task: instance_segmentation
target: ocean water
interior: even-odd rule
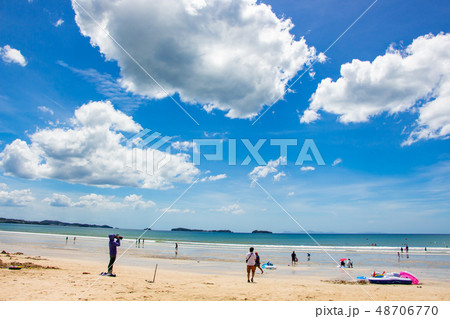
[[[215,244],[262,245],[298,247],[307,246],[314,247],[319,245],[327,247],[354,247],[362,248],[366,247],[373,248],[379,248],[394,249],[398,250],[403,246],[408,245],[410,249],[439,248],[447,248],[450,244],[450,234],[311,234],[313,239],[306,234],[295,234],[291,233],[273,234],[229,233],[212,232],[164,231],[148,231],[132,229],[122,229],[92,228],[61,226],[27,225],[0,223],[0,230],[9,231],[67,235],[68,236],[105,237],[111,233],[118,233],[122,236],[127,239],[133,240],[141,236],[147,241],[164,242],[195,243],[204,244],[208,243]]]

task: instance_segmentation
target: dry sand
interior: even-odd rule
[[[23,301],[36,300],[188,300],[196,300],[303,300],[329,301],[344,300],[450,300],[450,287],[447,282],[427,281],[420,286],[408,285],[391,285],[383,286],[366,284],[362,285],[351,283],[337,283],[330,281],[324,281],[316,277],[296,275],[292,276],[278,276],[276,271],[256,276],[255,283],[247,283],[243,268],[242,273],[222,273],[218,267],[215,274],[201,273],[201,269],[196,270],[168,270],[160,266],[155,283],[145,282],[153,278],[153,269],[131,266],[117,265],[114,270],[117,274],[116,278],[111,277],[97,276],[106,268],[104,263],[47,257],[28,256],[20,254],[0,254],[3,265],[0,265],[0,300],[19,300]],[[11,263],[28,263],[29,267],[25,267],[20,270],[11,270],[6,268]],[[48,268],[53,266],[59,269]]]

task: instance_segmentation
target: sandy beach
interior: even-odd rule
[[[384,285],[356,284],[342,269],[331,269],[325,274],[323,269],[301,263],[294,267],[285,265],[274,271],[267,271],[261,275],[258,270],[254,283],[247,283],[244,263],[212,261],[202,261],[186,258],[151,258],[145,259],[133,257],[133,253],[130,249],[116,264],[114,270],[118,277],[98,276],[105,268],[108,258],[107,254],[99,255],[95,250],[91,253],[71,247],[66,249],[45,247],[39,244],[7,243],[0,235],[0,251],[5,250],[0,256],[2,263],[0,271],[0,300],[18,300],[22,301],[35,300],[144,300],[214,300],[223,301],[264,300],[331,301],[368,300],[388,301],[429,300],[450,300],[450,286],[446,278],[427,277],[421,276],[421,285]],[[354,277],[370,270],[348,269],[350,276]],[[25,266],[20,270],[11,270],[7,268],[10,264],[21,264]],[[155,263],[159,265],[155,283],[146,282],[153,279]],[[77,245],[83,246],[83,238],[79,238]],[[24,234],[23,238],[33,237]]]
[[[34,268],[17,270],[1,269],[0,300],[114,300],[219,300],[235,301],[252,300],[304,300],[308,301],[371,300],[391,301],[396,300],[450,300],[450,286],[443,282],[426,281],[421,286],[404,286],[400,285],[390,286],[340,284],[308,276],[280,277],[271,273],[256,276],[255,283],[247,284],[243,269],[242,274],[225,273],[209,274],[179,270],[179,271],[159,269],[155,283],[149,283],[145,280],[152,280],[154,270],[131,266],[116,266],[117,277],[99,277],[98,274],[105,269],[103,263],[85,262],[77,262],[72,260],[53,258],[39,258],[28,259],[32,256],[10,254],[9,258],[3,254],[0,258],[4,262],[30,262],[46,267],[57,267],[57,269]]]

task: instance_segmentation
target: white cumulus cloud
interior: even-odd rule
[[[74,203],[73,206],[80,207],[102,207],[104,208],[109,206],[109,208],[114,208],[115,204],[111,202],[112,196],[109,197],[93,193],[85,195],[84,195],[79,198],[79,201]]]
[[[15,63],[20,65],[24,68],[27,64],[25,57],[21,54],[20,50],[15,49],[10,47],[9,45],[5,45],[4,47],[0,47],[0,56],[5,63]]]
[[[31,143],[18,139],[7,145],[0,154],[0,166],[6,175],[30,179],[42,178],[63,180],[72,183],[78,183],[103,187],[125,186],[156,189],[162,189],[172,187],[173,182],[190,183],[199,171],[189,160],[189,154],[170,154],[157,150],[151,150],[150,157],[148,150],[141,153],[135,149],[127,148],[125,139],[122,132],[133,133],[138,132],[143,128],[129,116],[120,111],[114,109],[113,105],[108,102],[91,102],[82,106],[76,110],[70,126],[62,128],[50,128],[40,129],[29,136]],[[152,159],[157,163],[164,163],[150,173],[139,167],[133,168],[135,162],[143,163],[142,167],[149,167]],[[134,159],[131,154],[139,154]]]
[[[21,207],[27,206],[35,200],[35,198],[33,197],[30,189],[25,189],[21,190],[11,190],[13,191],[1,190],[0,193],[0,206]],[[7,185],[3,184],[2,189],[7,189]]]
[[[136,209],[143,209],[151,207],[155,205],[155,202],[154,202],[150,200],[146,201],[142,200],[142,195],[131,194],[131,195],[126,196],[124,200],[124,203],[129,205],[133,208]]]
[[[276,160],[271,160],[265,165],[255,167],[250,173],[249,176],[252,180],[252,184],[259,179],[267,177],[269,174],[273,174],[279,173],[273,177],[275,181],[279,181],[281,177],[286,175],[282,172],[278,173],[278,169],[277,168],[280,164],[284,158],[282,157],[281,157]]]
[[[72,202],[70,198],[68,196],[61,194],[53,193],[51,198],[45,198],[43,201],[47,203],[51,206],[58,207],[68,207],[72,206]]]
[[[133,209],[143,209],[154,206],[156,204],[150,200],[146,201],[142,199],[142,195],[131,194],[127,196],[122,200],[115,200],[115,196],[106,196],[98,194],[93,193],[85,195],[79,197],[78,201],[72,201],[72,199],[66,195],[62,194],[53,193],[50,198],[46,198],[42,201],[47,203],[51,206],[58,207],[70,207],[87,208],[110,209],[132,208]]]
[[[284,94],[287,84],[294,76],[314,59],[324,61],[324,55],[317,55],[315,48],[307,45],[304,38],[295,39],[291,31],[294,25],[290,19],[277,17],[270,6],[255,0],[167,0],[163,1],[153,0],[144,1],[136,0],[123,1],[115,0],[79,0],[71,2],[76,14],[75,20],[83,35],[90,38],[91,44],[98,47],[107,60],[116,60],[121,70],[120,82],[127,90],[150,98],[159,99],[178,93],[183,102],[202,104],[206,110],[220,109],[227,112],[229,118],[250,118],[255,116],[264,105],[268,105]],[[86,13],[80,5],[141,65],[151,74],[166,91],[166,93],[140,69],[137,65]]]
[[[315,169],[315,167],[309,166],[303,166],[299,169],[302,171],[314,171]]]
[[[414,128],[403,145],[409,145],[419,140],[435,138],[448,138],[450,134],[450,33],[442,33],[435,36],[431,34],[416,38],[406,49],[396,50],[391,46],[385,54],[377,57],[374,61],[361,61],[356,59],[341,66],[341,76],[336,82],[329,78],[322,80],[316,91],[312,96],[310,105],[301,118],[301,123],[309,123],[320,119],[320,111],[331,113],[339,116],[339,121],[344,123],[359,122],[367,122],[372,117],[383,113],[394,114],[401,112],[414,112],[418,111],[419,117]]]

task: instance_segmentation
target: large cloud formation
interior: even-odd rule
[[[153,158],[149,156],[141,156],[142,166],[136,166],[133,170],[132,154],[141,151],[127,144],[122,132],[137,133],[143,128],[130,117],[115,109],[112,104],[108,102],[91,102],[82,106],[76,110],[69,127],[41,129],[30,135],[31,143],[18,139],[7,145],[0,154],[0,167],[8,175],[29,179],[45,178],[105,187],[127,186],[156,189],[162,189],[172,187],[173,182],[190,183],[199,171],[189,160],[189,156],[185,154],[172,154],[157,150],[152,150]],[[139,168],[161,162],[166,164],[150,172]]]
[[[385,54],[376,58],[373,62],[367,61],[354,60],[341,66],[341,77],[335,82],[329,78],[322,80],[312,97],[310,105],[301,118],[301,122],[309,123],[320,119],[319,110],[339,115],[339,121],[345,123],[369,121],[370,117],[378,115],[384,112],[391,114],[408,111],[413,113],[418,109],[419,115],[415,127],[403,145],[409,145],[421,139],[446,138],[450,135],[450,34],[441,33],[436,36],[430,34],[416,38],[405,50],[396,50],[391,47]]]
[[[160,99],[167,96],[105,32],[106,31],[163,86],[169,95],[177,93],[184,102],[202,104],[206,110],[219,109],[227,112],[229,118],[250,118],[255,116],[264,105],[270,105],[283,95],[289,80],[316,57],[315,47],[308,47],[304,38],[296,40],[290,31],[293,27],[291,20],[278,18],[272,11],[271,7],[255,0],[167,0],[163,1],[151,0],[146,1],[132,0],[127,1],[111,0],[77,0],[72,2],[76,15],[75,19],[83,35],[89,37],[92,45],[97,46],[108,60],[116,60],[121,70],[121,85],[130,91],[151,98]]]

